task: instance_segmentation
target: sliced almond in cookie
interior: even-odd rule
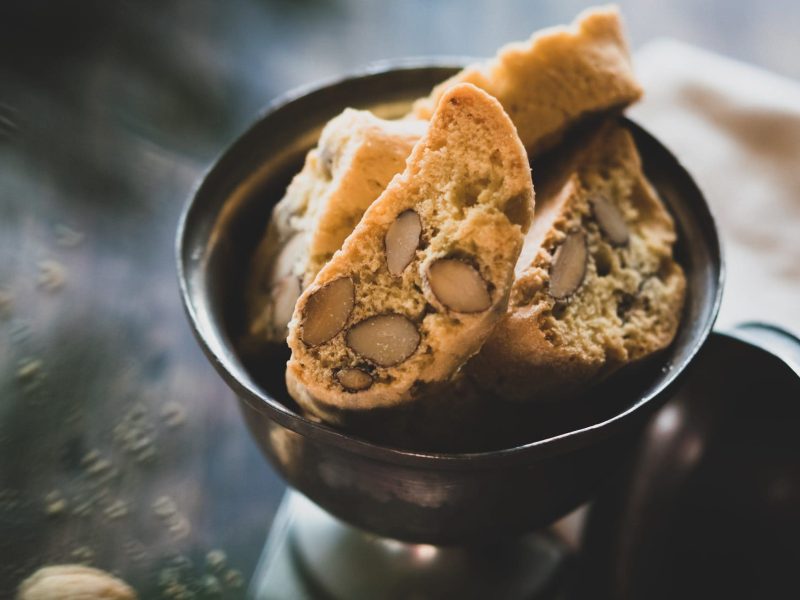
[[[286,382],[288,392],[304,410],[325,421],[344,424],[368,410],[414,404],[429,383],[446,381],[477,351],[505,312],[514,266],[534,207],[530,165],[512,122],[496,100],[473,85],[461,84],[446,92],[425,133],[406,160],[406,170],[392,180],[380,196],[371,203],[336,253],[318,272],[313,285],[301,295],[286,339],[293,354],[287,363]],[[355,283],[355,304],[342,330],[318,349],[304,343],[303,321],[304,307],[313,294],[345,274]],[[369,381],[363,374],[343,370],[358,368],[374,378],[371,387],[348,394]],[[318,337],[325,340],[334,331],[328,331]]]
[[[355,352],[381,366],[386,367],[397,365],[412,355],[418,347],[420,340],[420,335],[415,325],[407,318],[401,315],[392,313],[369,317],[350,328],[346,335],[346,343]]]
[[[361,391],[369,388],[373,384],[373,379],[371,375],[360,369],[356,368],[343,368],[336,372],[335,376],[339,383],[348,391]]]
[[[388,229],[385,238],[385,247],[387,267],[392,275],[399,276],[413,260],[419,244],[422,227],[419,215],[414,210],[406,210],[399,215]]]
[[[303,309],[301,329],[301,339],[307,346],[316,346],[326,342],[331,339],[343,329],[353,309],[355,287],[352,280],[348,277],[340,277],[322,287],[314,292],[309,296]]]
[[[438,259],[429,267],[427,276],[432,292],[441,303],[448,308],[457,312],[472,313],[486,311],[491,305],[491,298],[485,282],[477,270],[471,265],[460,259]]]
[[[574,293],[581,285],[585,276],[588,253],[585,235],[580,231],[573,231],[568,233],[562,244],[556,250],[550,270],[550,285],[549,292],[551,296],[557,299],[565,299]]]
[[[621,211],[604,195],[599,193],[592,196],[590,199],[592,210],[599,226],[603,233],[612,245],[617,246],[621,246],[627,244],[629,239],[629,233],[627,225]]]

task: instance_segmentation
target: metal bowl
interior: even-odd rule
[[[522,442],[489,451],[453,453],[416,452],[390,447],[349,435],[301,416],[284,386],[285,349],[262,359],[257,368],[247,365],[235,344],[244,328],[242,290],[249,260],[275,204],[302,163],[305,152],[314,145],[323,125],[347,106],[369,109],[384,117],[402,116],[414,98],[427,94],[431,87],[454,73],[461,65],[403,62],[379,65],[353,76],[292,92],[270,104],[254,125],[224,152],[205,176],[182,214],[177,237],[177,255],[181,294],[194,334],[213,365],[239,398],[245,418],[265,454],[290,484],[335,516],[369,531],[402,540],[431,543],[462,543],[524,532],[547,524],[587,500],[598,485],[630,450],[648,415],[660,405],[662,393],[687,366],[708,336],[720,305],[723,269],[715,224],[700,190],[672,154],[638,125],[625,120],[637,143],[648,175],[675,218],[680,238],[676,253],[688,276],[688,295],[681,326],[673,345],[646,369],[624,375],[593,391],[582,415]]]

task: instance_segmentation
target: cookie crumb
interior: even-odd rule
[[[165,567],[159,572],[158,581],[162,593],[162,597],[172,600],[190,600],[197,597],[189,584],[182,581],[184,572],[191,568],[190,562],[184,557],[179,557],[175,560],[185,559],[181,562],[173,561],[171,566]]]
[[[39,359],[31,358],[24,358],[19,364],[16,374],[18,380],[25,382],[29,382],[33,380],[41,374],[43,362]]]
[[[241,588],[244,584],[244,579],[241,572],[235,569],[230,569],[225,572],[223,580],[224,579],[225,585],[231,588]]]
[[[173,499],[168,496],[160,496],[153,502],[152,506],[153,510],[158,517],[162,519],[167,519],[173,516],[177,513],[177,507]]]
[[[187,517],[181,514],[178,514],[169,525],[168,529],[173,535],[174,539],[179,540],[188,537],[191,532],[191,524]]]
[[[213,549],[206,554],[206,565],[209,570],[216,573],[221,571],[225,568],[227,561],[226,553],[220,549]]]
[[[193,562],[188,556],[181,554],[177,554],[171,558],[170,563],[171,566],[183,572],[188,572],[192,570],[194,566]]]
[[[121,499],[117,499],[104,509],[103,513],[109,520],[116,520],[128,515],[128,503]]]
[[[204,597],[209,598],[221,598],[223,591],[222,586],[217,577],[211,574],[205,574],[200,580],[200,588]]]
[[[92,477],[96,477],[113,470],[113,466],[110,461],[100,456],[99,452],[93,450],[83,458],[82,463],[84,467],[86,474]]]
[[[135,563],[142,563],[147,557],[147,549],[141,542],[135,539],[131,539],[124,542],[123,549],[130,560]]]
[[[66,271],[63,265],[59,262],[55,260],[50,259],[38,262],[37,266],[39,270],[39,275],[37,281],[37,287],[48,293],[54,293],[60,290],[65,285],[66,279]]]
[[[155,444],[155,426],[152,421],[148,419],[148,409],[141,403],[135,405],[124,415],[122,419],[113,429],[114,441],[128,453],[133,455],[134,459],[137,463],[146,463],[152,461],[158,453]]]
[[[161,408],[161,415],[164,419],[164,421],[169,428],[175,428],[184,424],[186,419],[186,409],[184,405],[174,401],[169,401]]]
[[[169,600],[192,600],[195,598],[195,594],[183,583],[176,581],[172,581],[162,587],[162,591],[163,597]]]
[[[93,498],[88,498],[90,499],[83,500],[77,503],[72,510],[72,514],[75,516],[82,517],[87,516],[92,513],[95,503]]]
[[[94,560],[95,554],[94,550],[87,546],[80,546],[72,551],[71,557],[81,564],[90,564]]]
[[[53,517],[58,516],[64,513],[67,507],[67,503],[59,490],[53,490],[45,496],[45,513],[49,516]]]
[[[65,248],[73,248],[79,246],[84,241],[85,237],[83,233],[72,228],[64,224],[59,223],[54,227],[56,243],[59,246]]]
[[[148,446],[137,453],[134,458],[136,462],[141,464],[148,463],[154,460],[157,454],[156,449],[152,446]]]

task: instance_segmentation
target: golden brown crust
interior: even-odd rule
[[[469,83],[453,87],[444,95],[424,138],[415,146],[404,171],[368,209],[358,226],[297,302],[288,341],[293,353],[287,367],[288,390],[303,408],[325,420],[336,420],[337,410],[364,410],[409,402],[427,386],[449,379],[455,370],[478,349],[505,312],[513,277],[513,270],[533,208],[533,192],[526,154],[509,118],[496,100]],[[359,355],[348,344],[347,331],[360,321],[379,314],[400,314],[415,324],[420,335],[419,347],[409,358],[394,366],[382,366]],[[355,304],[345,328],[328,342],[312,347],[302,343],[303,321],[308,299],[329,283],[349,276],[355,285]],[[456,258],[476,269],[486,284],[492,302],[488,309],[473,313],[449,311],[432,292],[428,280],[431,264],[443,258]],[[384,242],[387,231],[399,215],[409,210],[417,212],[423,225],[422,241],[413,261],[398,278],[387,271]],[[333,378],[335,369],[360,367],[371,374],[375,384],[362,391],[346,391]]]
[[[672,246],[676,238],[674,223],[645,177],[632,137],[624,128],[612,122],[565,149],[552,162],[538,167],[545,177],[537,188],[537,215],[523,247],[509,305],[509,312],[468,367],[471,378],[512,400],[535,401],[571,395],[629,363],[642,359],[670,345],[677,329],[685,293],[685,279],[681,267],[672,259]],[[572,296],[562,301],[553,297],[549,289],[554,255],[569,232],[585,231],[589,253],[584,281]],[[630,237],[624,244],[614,245],[599,225],[592,203],[597,194],[609,200],[624,218]]]
[[[308,286],[322,267],[341,246],[372,202],[381,194],[393,177],[404,169],[407,157],[427,127],[427,122],[411,120],[391,121],[378,118],[368,111],[347,109],[327,124],[322,133],[318,145],[307,154],[303,169],[294,177],[284,196],[275,207],[265,235],[256,251],[250,271],[247,293],[249,336],[255,340],[283,343],[286,338],[288,321],[300,292]]]
[[[618,9],[614,6],[587,10],[581,13],[570,27],[554,27],[537,32],[526,42],[513,43],[501,48],[496,57],[487,63],[470,66],[433,89],[430,96],[417,101],[411,114],[417,118],[428,119],[440,96],[451,86],[463,82],[471,83],[483,89],[499,100],[515,124],[521,139],[532,158],[558,143],[566,129],[589,115],[623,108],[639,99],[642,91],[633,74],[629,53]]]

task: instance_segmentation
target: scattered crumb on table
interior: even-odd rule
[[[206,567],[213,572],[220,572],[225,568],[227,561],[226,553],[220,549],[213,549],[206,554]]]
[[[164,421],[169,428],[175,428],[185,423],[186,417],[186,409],[184,405],[174,401],[165,403],[161,410],[161,415],[164,419]]]
[[[117,499],[110,504],[104,509],[103,514],[109,519],[116,520],[128,515],[129,510],[128,503],[121,499]]]
[[[84,233],[80,232],[64,224],[59,223],[55,225],[54,229],[56,242],[57,245],[64,248],[73,248],[79,246],[84,241],[85,237]]]
[[[65,285],[67,277],[65,267],[59,262],[52,259],[39,261],[37,264],[39,271],[39,275],[37,279],[37,287],[48,293],[54,293],[58,291]]]
[[[59,490],[53,490],[46,495],[45,500],[45,513],[49,516],[57,516],[63,514],[67,508],[67,503],[63,496]]]

